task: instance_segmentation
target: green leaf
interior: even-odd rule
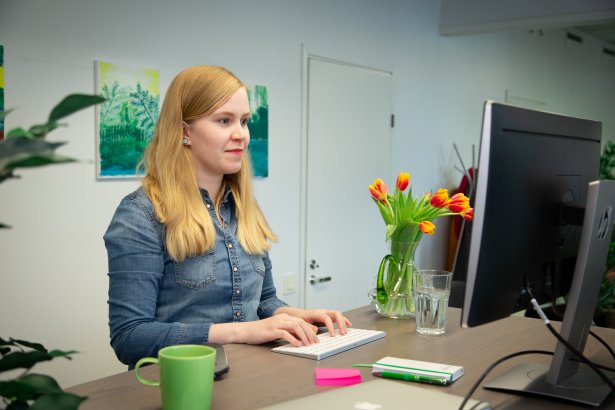
[[[397,227],[397,225],[387,225],[386,228],[386,236],[385,241],[389,239],[394,233]]]
[[[6,408],[6,410],[25,410],[30,408],[29,404],[27,402],[23,401],[12,401]]]
[[[10,139],[20,137],[36,138],[33,134],[26,130],[22,128],[18,127],[13,129],[9,131],[5,134],[5,139]]]
[[[65,117],[78,111],[91,106],[104,102],[106,98],[96,95],[72,94],[66,97],[58,104],[54,107],[49,116],[48,123],[53,122]]]
[[[36,138],[43,138],[51,131],[64,124],[60,124],[55,121],[49,121],[48,123],[35,125],[29,128],[28,132]]]
[[[30,352],[13,352],[6,355],[0,358],[0,372],[21,368],[29,369],[37,363],[39,362],[51,360],[51,359],[47,353],[36,351],[32,351]]]
[[[87,399],[87,397],[83,397],[68,393],[63,392],[53,394],[45,395],[36,400],[31,407],[32,410],[47,410],[51,409],[58,410],[77,410],[81,403]]]
[[[52,163],[67,162],[72,159],[57,155],[53,151],[65,143],[49,142],[38,139],[33,139],[21,136],[0,141],[0,175],[9,174],[12,169],[19,167],[28,167],[44,165]]]
[[[35,167],[53,164],[66,163],[71,162],[75,162],[76,160],[72,158],[53,153],[51,153],[28,157],[22,160],[13,162],[10,164],[11,168],[18,168]]]
[[[18,344],[22,346],[26,347],[39,351],[43,352],[47,352],[47,350],[43,345],[39,343],[31,342],[24,340],[10,338],[10,341],[14,343],[14,344]]]
[[[39,374],[29,374],[16,380],[0,382],[0,395],[10,399],[21,400],[33,400],[45,394],[62,393],[62,390],[56,381],[50,376]]]
[[[9,113],[13,111],[13,109],[8,109],[10,110],[0,111],[0,120],[3,120]]]
[[[57,357],[65,357],[69,359],[71,354],[78,353],[75,351],[70,351],[66,352],[57,350],[50,351],[49,353],[34,350],[36,351],[22,352],[12,352],[3,356],[0,360],[0,372],[21,368],[28,369],[35,365],[37,363],[51,360]]]

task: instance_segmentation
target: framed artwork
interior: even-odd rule
[[[108,100],[97,106],[97,138],[96,145],[97,179],[106,179],[132,178],[137,177],[137,166],[141,160],[146,146],[153,134],[154,128],[159,112],[159,72],[155,69],[126,66],[108,62],[95,61],[96,81],[96,91]]]
[[[0,45],[0,111],[5,111],[4,104],[4,68],[3,51],[3,47],[4,46]],[[4,119],[3,114],[0,118],[0,140],[4,140]]]
[[[250,133],[250,139],[249,150],[252,162],[254,176],[259,177],[268,177],[268,98],[267,87],[262,85],[248,85],[248,96],[250,105],[251,115],[248,125]]]

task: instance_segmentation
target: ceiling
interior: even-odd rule
[[[583,26],[579,26],[575,28],[601,40],[605,42],[614,47],[615,47],[615,23],[610,23],[602,24]]]

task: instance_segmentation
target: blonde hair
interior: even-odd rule
[[[177,75],[168,88],[155,129],[154,135],[147,148],[141,165],[146,171],[142,186],[152,202],[158,218],[166,226],[166,245],[168,254],[176,261],[183,261],[186,257],[200,255],[214,248],[216,232],[213,221],[204,205],[197,181],[191,151],[182,144],[183,123],[209,115],[229,100],[236,91],[245,85],[234,75],[223,67],[207,66],[197,66],[186,69]],[[261,254],[269,250],[271,241],[276,240],[253,196],[251,164],[247,150],[243,157],[241,168],[237,173],[225,175],[223,185],[214,201],[217,213],[227,185],[230,189],[235,203],[235,210],[238,222],[237,231],[238,240],[245,251],[250,254]]]

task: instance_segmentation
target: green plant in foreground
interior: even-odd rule
[[[17,377],[0,380],[0,394],[6,410],[21,410],[25,409],[42,410],[75,410],[87,398],[64,392],[55,379],[46,375],[28,372],[35,364],[59,357],[70,359],[74,351],[47,350],[42,344],[10,338],[6,340],[0,338],[0,373],[24,369]],[[75,159],[56,154],[54,150],[65,143],[61,142],[48,142],[44,140],[49,132],[63,125],[59,120],[78,111],[104,101],[103,97],[92,95],[73,94],[64,98],[51,112],[46,123],[32,126],[27,130],[20,127],[13,129],[6,134],[4,140],[0,140],[0,183],[10,178],[15,178],[14,170],[18,168],[36,167],[52,164],[71,162]],[[0,111],[0,119],[4,118],[9,111]],[[0,228],[8,226],[0,224]]]
[[[34,410],[43,409],[62,409],[69,410],[76,409],[87,398],[64,392],[55,380],[50,376],[34,373],[28,371],[37,363],[51,360],[57,357],[71,358],[75,351],[66,351],[55,350],[49,351],[41,344],[10,338],[8,341],[0,338],[0,372],[15,371],[19,369],[24,369],[23,373],[16,378],[0,382],[0,394],[7,410],[13,410],[30,409]]]

